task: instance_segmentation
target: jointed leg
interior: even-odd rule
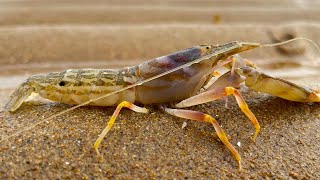
[[[260,126],[256,118],[252,112],[251,112],[246,103],[240,94],[235,88],[231,87],[224,87],[226,88],[219,87],[221,88],[216,88],[202,93],[184,100],[174,106],[178,108],[188,107],[208,102],[216,100],[229,95],[234,95],[237,101],[238,105],[243,112],[251,121],[256,129],[253,138],[254,142],[260,130]]]
[[[227,68],[232,70],[230,71],[233,71],[238,68],[245,67],[251,67],[256,69],[257,68],[254,63],[250,61],[247,59],[242,58],[240,55],[237,54],[235,55],[228,57],[229,61],[230,59],[230,63],[224,66]]]
[[[209,90],[214,89],[220,87],[229,87],[227,86],[235,87],[239,87],[239,83],[240,84],[245,81],[245,77],[239,75],[236,71],[236,69],[243,67],[251,67],[255,68],[255,65],[251,62],[247,60],[242,58],[238,55],[234,55],[227,58],[230,63],[226,64],[225,67],[231,69],[228,72],[220,76],[216,81],[206,85],[206,90]]]
[[[211,123],[216,131],[219,138],[227,147],[231,152],[237,161],[239,165],[239,170],[241,170],[241,158],[238,152],[237,151],[228,140],[227,136],[226,135],[218,123],[214,118],[207,114],[200,112],[188,110],[176,109],[164,108],[165,112],[174,116],[175,116],[192,120]]]
[[[232,87],[226,87],[225,90],[228,96],[229,95],[234,95],[236,99],[238,105],[242,111],[251,121],[255,128],[256,129],[253,137],[253,141],[255,141],[260,130],[260,126],[258,121],[255,116],[250,110],[248,106],[245,101],[241,95],[238,91],[238,90]]]
[[[95,143],[94,144],[94,148],[98,154],[100,154],[98,148],[101,142],[105,136],[109,131],[112,127],[121,109],[124,107],[128,108],[136,112],[144,113],[148,113],[148,110],[146,108],[142,108],[131,103],[126,101],[124,101],[119,104],[108,122],[107,126],[106,127],[99,136]]]

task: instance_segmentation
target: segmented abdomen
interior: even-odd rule
[[[91,69],[69,70],[59,73],[51,73],[47,75],[33,76],[33,80],[37,82],[38,87],[36,91],[43,97],[55,101],[71,104],[79,104],[120,89],[136,82],[150,78],[174,68],[195,60],[205,55],[206,45],[197,46],[167,55],[153,59],[136,66],[116,70],[108,69]],[[167,103],[183,100],[195,94],[203,85],[209,77],[208,73],[219,57],[215,57],[189,66],[166,75],[128,90],[122,91],[116,94],[93,102],[92,105],[107,106],[116,105],[122,101],[139,102],[144,104]]]
[[[33,76],[32,79],[36,82],[37,86],[37,91],[41,97],[55,101],[61,102],[69,104],[79,104],[117,90],[122,88],[130,84],[130,80],[133,81],[135,80],[128,74],[130,70],[128,67],[124,69],[81,69],[77,70],[71,69],[63,72],[57,73],[50,73],[44,77],[43,75]],[[128,89],[130,90],[123,91],[119,93],[96,101],[89,105],[108,106],[116,105],[124,100],[131,102],[135,102],[135,94],[134,89]]]

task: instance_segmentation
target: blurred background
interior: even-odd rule
[[[0,0],[0,119],[13,120],[10,126],[1,120],[1,132],[7,135],[24,126],[27,120],[31,124],[37,119],[42,119],[52,112],[58,112],[67,108],[62,105],[25,106],[22,110],[12,116],[4,113],[3,107],[13,89],[30,75],[74,68],[119,68],[138,64],[150,59],[164,55],[199,44],[221,44],[232,41],[241,41],[265,43],[274,43],[298,37],[306,37],[320,44],[320,1],[310,0],[185,0],[76,0]],[[126,143],[107,141],[103,143],[115,148],[109,164],[91,157],[94,153],[86,153],[92,149],[92,142],[105,124],[105,118],[111,114],[113,109],[100,109],[78,109],[68,117],[73,122],[56,127],[52,122],[44,128],[35,129],[33,138],[40,138],[39,142],[35,139],[28,143],[26,137],[12,143],[23,146],[14,150],[13,145],[4,144],[0,151],[3,155],[0,159],[6,165],[0,166],[0,177],[33,177],[36,172],[45,172],[50,175],[44,177],[58,177],[70,178],[72,174],[85,179],[91,177],[104,177],[107,173],[111,177],[116,173],[128,178],[131,173],[143,176],[145,172],[150,173],[154,171],[156,175],[169,173],[166,177],[176,175],[181,177],[188,175],[219,172],[219,176],[235,177],[239,175],[232,158],[215,138],[211,142],[204,139],[205,133],[211,133],[211,128],[197,124],[190,127],[200,127],[205,131],[189,130],[189,139],[180,130],[180,121],[175,121],[168,116],[161,122],[155,121],[154,128],[159,127],[155,133],[165,134],[174,131],[181,138],[168,140],[177,144],[184,142],[193,151],[194,144],[201,146],[194,156],[187,153],[186,158],[192,157],[204,158],[198,154],[210,156],[204,164],[200,159],[198,166],[204,165],[205,170],[181,161],[169,160],[168,152],[176,152],[160,142],[155,143],[160,152],[164,152],[162,158],[144,160],[144,153],[133,163],[129,162],[132,154],[140,154],[134,149],[125,156],[127,150],[121,146]],[[291,159],[291,154],[287,152],[286,160],[274,160],[278,155],[265,155],[274,151],[264,147],[279,147],[278,140],[284,127],[292,121],[272,122],[284,113],[284,119],[291,115],[303,118],[294,122],[296,128],[288,139],[293,140],[298,130],[307,117],[299,114],[301,107],[293,103],[290,104],[291,111],[276,111],[287,105],[287,101],[269,99],[259,102],[267,96],[260,96],[254,99],[249,103],[263,120],[262,124],[265,129],[261,138],[267,142],[271,139],[271,144],[261,143],[257,146],[244,146],[250,149],[246,151],[240,148],[245,160],[245,178],[253,174],[266,177],[278,177],[286,179],[289,175],[294,178],[301,177],[309,178],[319,172],[319,166],[307,167],[298,164],[309,158],[309,166],[313,163],[319,164],[319,157],[311,148],[318,148],[307,136],[303,143],[311,145],[304,148],[313,157],[299,153],[297,163]],[[240,54],[257,64],[261,69],[270,74],[307,85],[319,87],[319,60],[320,54],[310,42],[300,40],[283,46],[268,48],[260,48]],[[226,118],[231,123],[221,122],[232,129],[227,132],[248,132],[243,138],[249,142],[252,128],[249,123],[244,125],[236,119],[232,120],[231,117],[239,116],[239,113]],[[159,116],[152,114],[135,123],[123,121],[124,135],[116,132],[113,136],[119,139],[133,136],[128,131],[139,125],[150,128],[146,119]],[[307,127],[310,129],[320,127],[314,117]],[[279,104],[270,113],[271,121],[265,114],[270,105]],[[152,139],[152,133],[146,130],[140,136]],[[81,146],[74,140],[78,132],[82,137]],[[316,130],[309,130],[310,137],[319,138]],[[260,153],[261,157],[256,156],[257,161],[251,159],[252,152]],[[47,147],[45,152],[38,153],[41,149],[37,149],[39,144]],[[306,112],[318,112],[311,107],[305,105]],[[169,170],[185,166],[183,171],[177,170],[172,174]],[[116,159],[130,164],[130,168],[123,164],[118,165]],[[224,101],[219,103],[220,111],[224,111]],[[60,135],[52,136],[57,129],[61,129]],[[293,164],[294,169],[286,169],[286,164]],[[131,112],[123,115],[129,119],[133,116]],[[79,114],[89,120],[76,118]],[[198,131],[196,142],[191,141]],[[225,168],[220,169],[220,162]],[[61,141],[69,143],[60,145]],[[180,153],[176,157],[183,158]],[[212,139],[210,134],[206,139]],[[147,149],[145,143],[142,149]],[[72,154],[71,158],[65,152]],[[279,161],[282,167],[278,169]],[[100,121],[93,119],[100,117]],[[225,153],[221,157],[218,153]],[[281,114],[275,117],[275,113]],[[234,145],[236,140],[232,139]],[[157,164],[153,166],[150,162]]]
[[[320,2],[304,0],[263,1],[245,0],[240,1],[222,0],[166,0],[162,1],[150,0],[139,0],[135,1],[127,0],[81,0],[77,1],[65,0],[49,1],[27,0],[21,1],[13,0],[11,1],[0,1],[0,55],[1,75],[20,75],[59,70],[69,68],[110,67],[114,68],[138,64],[149,59],[163,55],[199,44],[220,44],[234,40],[267,43],[277,42],[301,36],[309,38],[316,42],[320,42],[319,29],[319,22],[320,18],[319,11]],[[305,62],[315,58],[315,49],[312,45],[302,41],[298,41],[288,45],[275,48],[261,48],[243,55],[258,64],[267,64],[273,67],[280,64],[273,64],[276,59],[281,64],[287,62],[291,65],[296,65],[296,60]]]

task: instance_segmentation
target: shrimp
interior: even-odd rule
[[[43,98],[68,104],[77,105],[50,117],[0,140],[0,142],[17,135],[43,122],[84,105],[107,106],[117,106],[107,125],[94,144],[94,148],[99,155],[98,148],[106,134],[110,131],[120,111],[124,107],[140,113],[148,113],[148,109],[133,104],[138,103],[146,105],[151,104],[158,104],[165,112],[174,116],[212,124],[220,139],[232,154],[238,163],[239,169],[241,171],[241,156],[228,139],[226,134],[216,120],[210,115],[201,112],[179,109],[216,100],[233,94],[240,108],[253,124],[255,128],[254,142],[260,130],[260,126],[256,117],[251,111],[237,89],[240,83],[244,82],[246,86],[254,90],[268,93],[291,101],[308,102],[320,102],[320,94],[314,90],[294,84],[284,80],[266,75],[258,70],[252,62],[243,59],[235,54],[259,47],[280,45],[285,43],[304,38],[297,38],[285,42],[268,45],[263,45],[256,43],[235,41],[221,45],[199,45],[145,62],[139,65],[120,69],[72,69],[60,72],[32,76],[25,81],[14,91],[4,109],[12,112],[16,111],[27,99],[31,94],[38,94]],[[229,68],[228,72],[211,84],[209,83],[216,68],[222,66]],[[199,93],[201,88],[208,86],[205,92]]]

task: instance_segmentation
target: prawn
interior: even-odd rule
[[[120,111],[124,107],[140,113],[148,113],[148,109],[133,104],[138,103],[146,105],[151,104],[159,104],[163,111],[174,116],[212,124],[219,138],[232,154],[238,163],[239,169],[241,171],[241,156],[228,139],[226,134],[216,120],[208,114],[196,111],[180,109],[212,101],[231,95],[235,96],[238,106],[254,125],[255,131],[253,138],[255,140],[260,130],[259,122],[248,106],[236,87],[244,82],[247,87],[254,90],[271,94],[288,100],[302,102],[320,102],[320,93],[312,89],[294,84],[285,80],[266,75],[262,72],[251,62],[240,58],[238,53],[260,47],[281,45],[299,39],[304,39],[310,41],[319,49],[317,45],[307,38],[296,38],[280,43],[263,45],[256,43],[235,41],[221,45],[199,45],[145,62],[139,65],[120,69],[70,69],[65,71],[31,76],[15,89],[5,107],[7,111],[14,112],[33,94],[38,94],[43,98],[68,104],[77,105],[70,108],[6,137],[2,138],[0,142],[6,140],[32,128],[39,124],[84,105],[107,106],[117,106],[107,125],[94,144],[94,148],[99,155],[98,148],[106,134],[110,131]],[[216,74],[215,69],[222,66],[229,68],[228,72],[221,76],[214,82],[210,84],[210,79]],[[208,87],[204,92],[198,93],[204,86]],[[163,104],[172,104],[170,106]]]

